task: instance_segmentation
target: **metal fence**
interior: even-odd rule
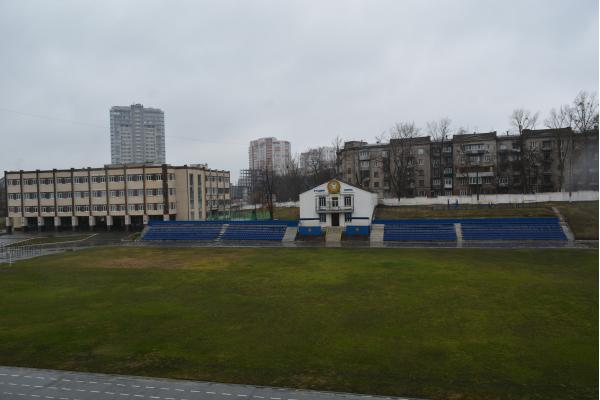
[[[17,260],[30,258],[40,256],[44,253],[42,247],[33,245],[34,246],[6,246],[0,247],[0,261],[7,262],[10,266]]]

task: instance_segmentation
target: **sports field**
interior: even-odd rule
[[[210,249],[107,248],[82,251],[18,262],[13,268],[0,267],[0,364],[169,377],[444,399],[587,399],[598,398],[598,251],[588,250],[369,249]]]

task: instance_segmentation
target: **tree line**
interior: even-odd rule
[[[399,198],[409,196],[414,183],[416,166],[414,150],[416,138],[428,135],[431,139],[431,151],[430,155],[433,166],[441,169],[453,162],[443,150],[455,135],[468,134],[467,128],[461,127],[453,130],[451,118],[444,117],[427,123],[423,131],[412,121],[397,122],[388,131],[375,136],[375,143],[385,145],[387,150],[379,161],[383,167],[390,184],[389,191]],[[343,162],[357,163],[352,169],[356,175],[351,183],[361,188],[367,180],[360,176],[359,159],[347,160],[348,152],[342,152],[345,140],[339,134],[331,143],[335,156],[333,160],[327,159],[319,154],[324,148],[314,149],[318,155],[312,158],[308,165],[301,169],[298,155],[292,156],[284,174],[275,174],[272,168],[265,167],[255,171],[253,190],[249,199],[268,208],[273,216],[274,201],[297,201],[299,194],[330,179],[341,177]],[[559,146],[557,163],[562,187],[566,164],[573,146],[573,135],[584,133],[598,129],[598,98],[596,94],[581,91],[570,104],[564,104],[550,110],[548,117],[543,122],[544,127],[556,130],[556,142]],[[518,165],[523,178],[522,189],[525,194],[530,190],[529,182],[540,160],[539,149],[525,147],[526,131],[537,128],[539,120],[539,112],[533,112],[524,108],[515,108],[508,118],[520,145],[521,159]],[[462,147],[456,150],[462,155],[466,156],[467,151]],[[564,138],[565,132],[571,132],[571,137]],[[560,131],[561,127],[570,129]],[[471,160],[472,156],[464,159]]]

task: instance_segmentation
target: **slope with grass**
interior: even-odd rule
[[[597,398],[598,354],[598,252],[585,250],[367,249],[202,249],[102,248],[19,262],[12,268],[0,268],[0,364],[169,377],[445,399],[580,399]]]

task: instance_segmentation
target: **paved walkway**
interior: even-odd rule
[[[406,399],[408,398],[385,397],[351,394],[264,387],[196,381],[190,381],[101,374],[84,373],[12,367],[0,367],[0,399],[69,400],[98,400],[102,399],[137,400],[268,400],[364,400],[368,398],[375,399]]]

